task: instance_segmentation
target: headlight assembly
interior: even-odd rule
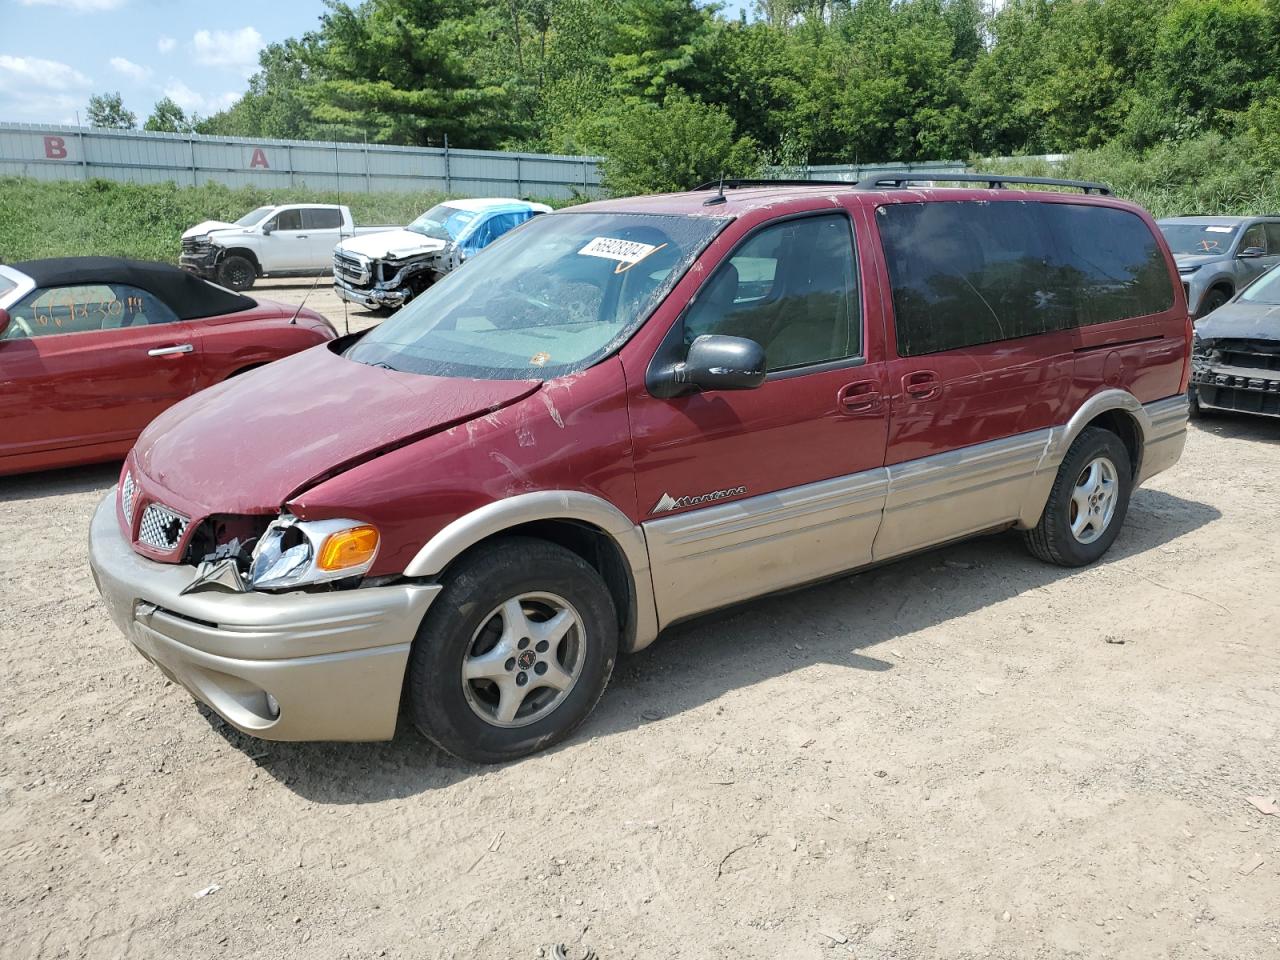
[[[249,574],[249,583],[252,589],[276,590],[323,583],[361,575],[369,570],[377,554],[379,535],[376,527],[351,520],[339,519],[305,522],[284,514],[270,525],[254,549]]]

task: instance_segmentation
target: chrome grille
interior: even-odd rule
[[[335,251],[334,260],[334,273],[352,285],[363,285],[367,284],[371,276],[368,264],[363,260],[351,255]]]
[[[138,541],[159,550],[171,550],[181,541],[190,520],[158,503],[152,503],[145,508],[139,528]]]
[[[208,239],[184,239],[180,242],[183,253],[195,254],[209,252],[212,248],[212,244]]]
[[[131,525],[133,518],[135,489],[135,484],[132,475],[130,471],[126,471],[121,484],[121,503],[126,521]]]

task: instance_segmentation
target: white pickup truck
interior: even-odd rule
[[[395,227],[386,225],[356,227],[348,206],[329,204],[284,204],[259,207],[234,222],[205,221],[185,231],[182,236],[181,267],[236,291],[250,288],[259,276],[312,276],[329,272],[333,266],[334,247],[343,240],[358,235],[381,232]]]

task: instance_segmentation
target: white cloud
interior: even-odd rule
[[[0,54],[0,91],[15,93],[37,91],[60,92],[87,88],[90,82],[86,76],[68,64],[34,57],[19,57]]]
[[[176,40],[168,36],[161,36],[157,41],[157,48],[160,53],[167,54],[173,51],[176,45]]]
[[[152,70],[121,57],[112,57],[109,62],[111,67],[117,72],[136,82],[144,82],[150,75]]]
[[[247,75],[255,70],[258,64],[258,53],[265,45],[261,34],[253,27],[247,26],[235,31],[214,30],[199,30],[193,36],[191,44],[197,64],[233,68],[239,70]]]
[[[194,112],[205,116],[226,109],[238,100],[240,95],[234,92],[227,92],[215,95],[204,95],[192,89],[179,79],[171,78],[163,91],[164,95],[170,98],[188,113]]]
[[[24,6],[49,6],[62,8],[82,13],[115,10],[125,5],[129,0],[18,0]]]

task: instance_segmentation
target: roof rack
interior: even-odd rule
[[[1095,191],[1101,195],[1111,195],[1110,186],[1096,182],[1049,178],[993,174],[934,172],[923,171],[918,173],[895,174],[891,173],[877,175],[859,181],[853,186],[863,190],[907,187],[908,184],[929,181],[973,183],[981,183],[992,189],[1001,189],[1011,184],[1032,184],[1080,189],[1086,194]]]
[[[852,189],[856,184],[851,181],[826,180],[782,179],[747,178],[734,178],[730,179],[708,181],[693,188],[693,192],[712,190],[718,190],[722,184],[725,189],[778,186],[838,186]]]

